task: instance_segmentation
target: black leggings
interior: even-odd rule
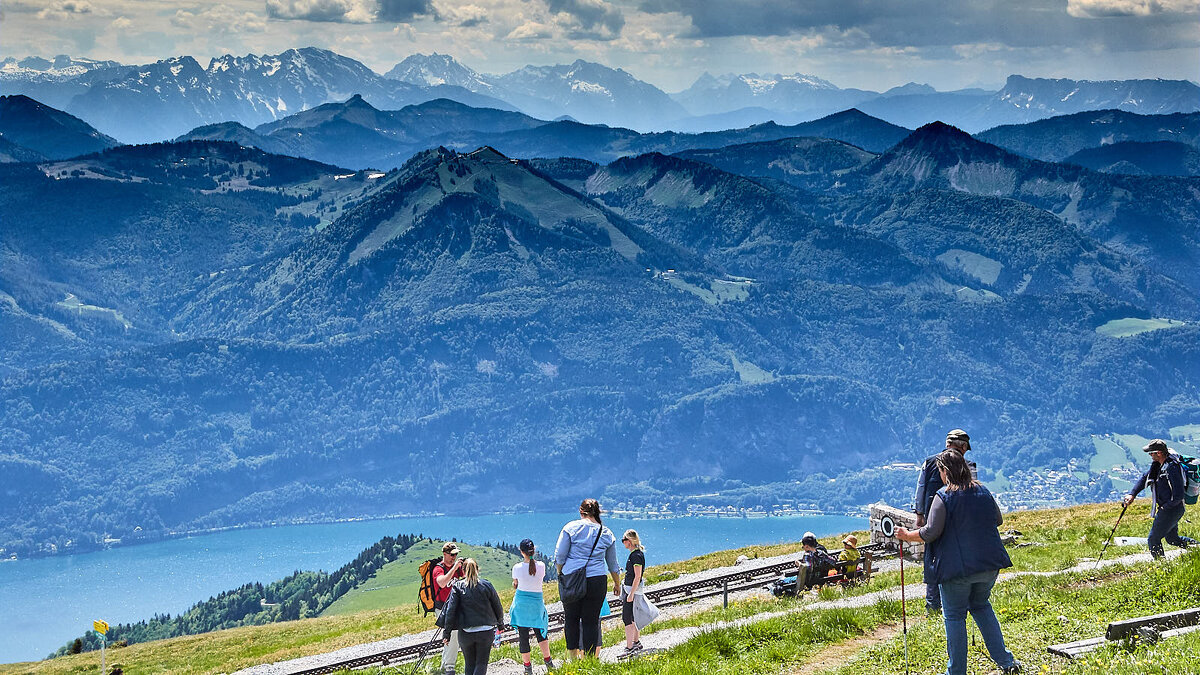
[[[464,657],[465,667],[464,675],[486,675],[495,633],[491,630],[475,632],[458,631],[460,647]]]
[[[581,649],[587,653],[592,653],[601,645],[600,612],[607,590],[607,576],[595,576],[586,578],[586,595],[580,600],[562,604],[565,618],[564,631],[567,650]]]
[[[547,640],[547,635],[539,628],[517,627],[519,642],[519,653],[523,654],[531,652],[531,642],[530,638],[531,632],[536,639],[536,642],[541,642]]]

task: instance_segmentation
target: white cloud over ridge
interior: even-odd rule
[[[370,23],[375,20],[377,5],[373,0],[266,0],[266,12],[269,17],[277,19],[319,22],[357,23]]]
[[[1140,16],[1144,17],[1159,14],[1186,14],[1200,12],[1200,0],[1067,0],[1067,12],[1070,16],[1078,18],[1133,17]]]

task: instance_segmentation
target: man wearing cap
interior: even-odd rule
[[[434,602],[436,617],[440,618],[452,591],[451,585],[453,581],[464,577],[464,572],[458,559],[459,547],[453,542],[446,542],[442,548],[443,558],[433,569],[433,575],[437,590]],[[442,672],[447,675],[454,675],[459,651],[458,631],[449,632],[449,636],[448,642],[444,645],[442,657]]]
[[[1183,468],[1176,455],[1162,439],[1155,439],[1142,448],[1152,460],[1151,466],[1123,499],[1124,505],[1128,506],[1145,487],[1149,486],[1152,493],[1151,513],[1153,520],[1147,539],[1149,551],[1155,559],[1163,557],[1164,553],[1162,542],[1164,538],[1171,545],[1183,548],[1196,544],[1196,540],[1178,535],[1178,524],[1185,511],[1184,497],[1186,485]]]
[[[937,453],[925,459],[918,481],[915,497],[914,511],[917,515],[917,529],[924,526],[935,495],[944,486],[936,463]],[[963,455],[971,449],[969,436],[963,429],[954,429],[947,433],[945,450],[954,450]],[[941,615],[941,600],[937,584],[926,583],[926,610],[932,615]],[[931,561],[927,555],[923,560],[925,578],[932,578]],[[977,476],[976,463],[967,461],[973,477]]]

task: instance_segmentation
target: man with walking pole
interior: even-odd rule
[[[1197,544],[1196,540],[1178,535],[1178,524],[1185,512],[1184,502],[1186,483],[1183,468],[1177,454],[1168,448],[1166,442],[1156,438],[1142,448],[1151,458],[1151,466],[1123,499],[1125,507],[1133,502],[1141,491],[1148,486],[1152,492],[1151,513],[1153,520],[1147,539],[1149,551],[1156,560],[1164,555],[1162,540],[1174,546],[1185,548]]]

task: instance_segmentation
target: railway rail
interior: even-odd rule
[[[765,586],[785,574],[797,570],[797,557],[769,565],[753,567],[746,563],[744,568],[725,574],[689,582],[674,584],[665,583],[646,591],[647,598],[660,607],[690,602],[700,599]],[[431,631],[429,640],[341,661],[290,671],[288,675],[319,675],[380,665],[400,665],[416,661],[425,651],[440,653],[440,641],[433,640],[436,633]],[[876,570],[871,561],[896,555],[894,550],[882,544],[873,544],[860,547],[866,579]],[[550,632],[562,631],[565,615],[561,610],[550,613]],[[609,603],[612,613],[602,620],[620,618],[621,600],[609,598]],[[516,631],[511,629],[502,633],[502,643],[515,643],[517,639]]]

